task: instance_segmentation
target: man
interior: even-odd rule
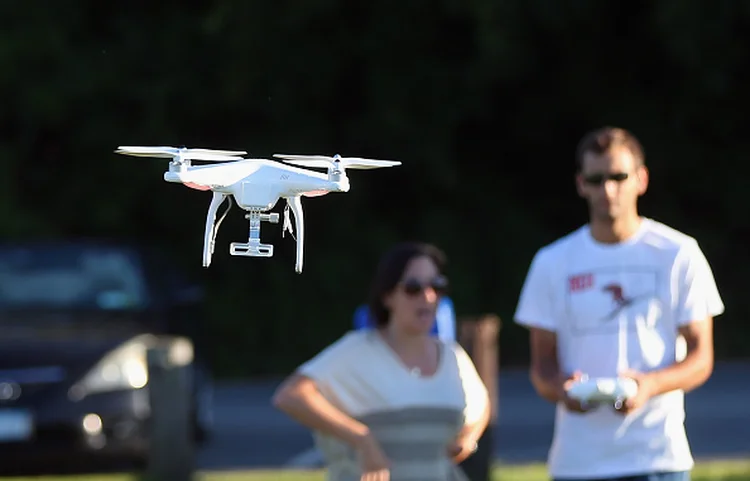
[[[431,330],[432,334],[445,341],[455,341],[456,337],[456,323],[453,303],[449,297],[443,297],[439,302],[436,314],[435,322]],[[362,304],[355,310],[353,323],[355,330],[370,328],[374,327],[374,322],[367,306]]]
[[[521,292],[514,320],[530,329],[531,381],[540,396],[557,405],[554,435],[548,461],[551,478],[559,480],[687,481],[694,464],[684,427],[684,393],[698,387],[708,379],[713,369],[713,319],[725,310],[710,267],[695,239],[663,224],[638,214],[637,199],[647,191],[649,175],[640,143],[629,131],[607,127],[589,133],[578,143],[576,189],[589,205],[589,223],[539,250],[534,257]],[[638,383],[638,394],[616,410],[612,405],[586,406],[571,399],[565,392],[579,377],[630,377]],[[688,349],[681,355],[676,352],[677,341],[683,338]]]

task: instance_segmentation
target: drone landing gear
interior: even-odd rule
[[[207,215],[204,236],[203,266],[207,267],[211,264],[211,260],[214,250],[216,237],[219,226],[231,207],[231,199],[226,194],[213,192],[212,198]],[[216,217],[219,206],[226,200],[230,201],[227,209],[217,223]]]
[[[246,217],[249,221],[250,225],[248,243],[242,243],[235,242],[230,244],[230,254],[234,256],[259,257],[273,257],[274,246],[270,244],[262,244],[260,238],[260,229],[262,220],[275,224],[279,222],[279,213],[264,214],[259,210],[250,210]]]

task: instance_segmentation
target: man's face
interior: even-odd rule
[[[576,179],[579,194],[588,201],[592,220],[611,221],[637,210],[637,198],[646,192],[648,184],[648,173],[646,168],[634,159],[629,150],[624,147],[619,147],[603,154],[586,153],[583,158],[581,170]]]

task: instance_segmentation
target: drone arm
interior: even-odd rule
[[[297,195],[292,197],[287,197],[287,202],[293,212],[295,219],[295,225],[297,233],[297,242],[295,271],[298,273],[302,273],[303,264],[304,242],[304,225],[303,210],[301,200],[301,196]]]
[[[215,223],[217,213],[219,206],[227,199],[227,194],[217,192],[213,192],[212,199],[207,214],[204,235],[203,266],[206,267],[210,266],[212,256],[214,249],[215,240],[218,227]]]

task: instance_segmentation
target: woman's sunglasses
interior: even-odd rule
[[[402,282],[401,286],[403,290],[407,295],[414,296],[420,294],[430,287],[434,291],[439,295],[443,295],[447,292],[448,286],[448,279],[442,276],[439,276],[426,283],[423,283],[415,279],[408,279]]]

